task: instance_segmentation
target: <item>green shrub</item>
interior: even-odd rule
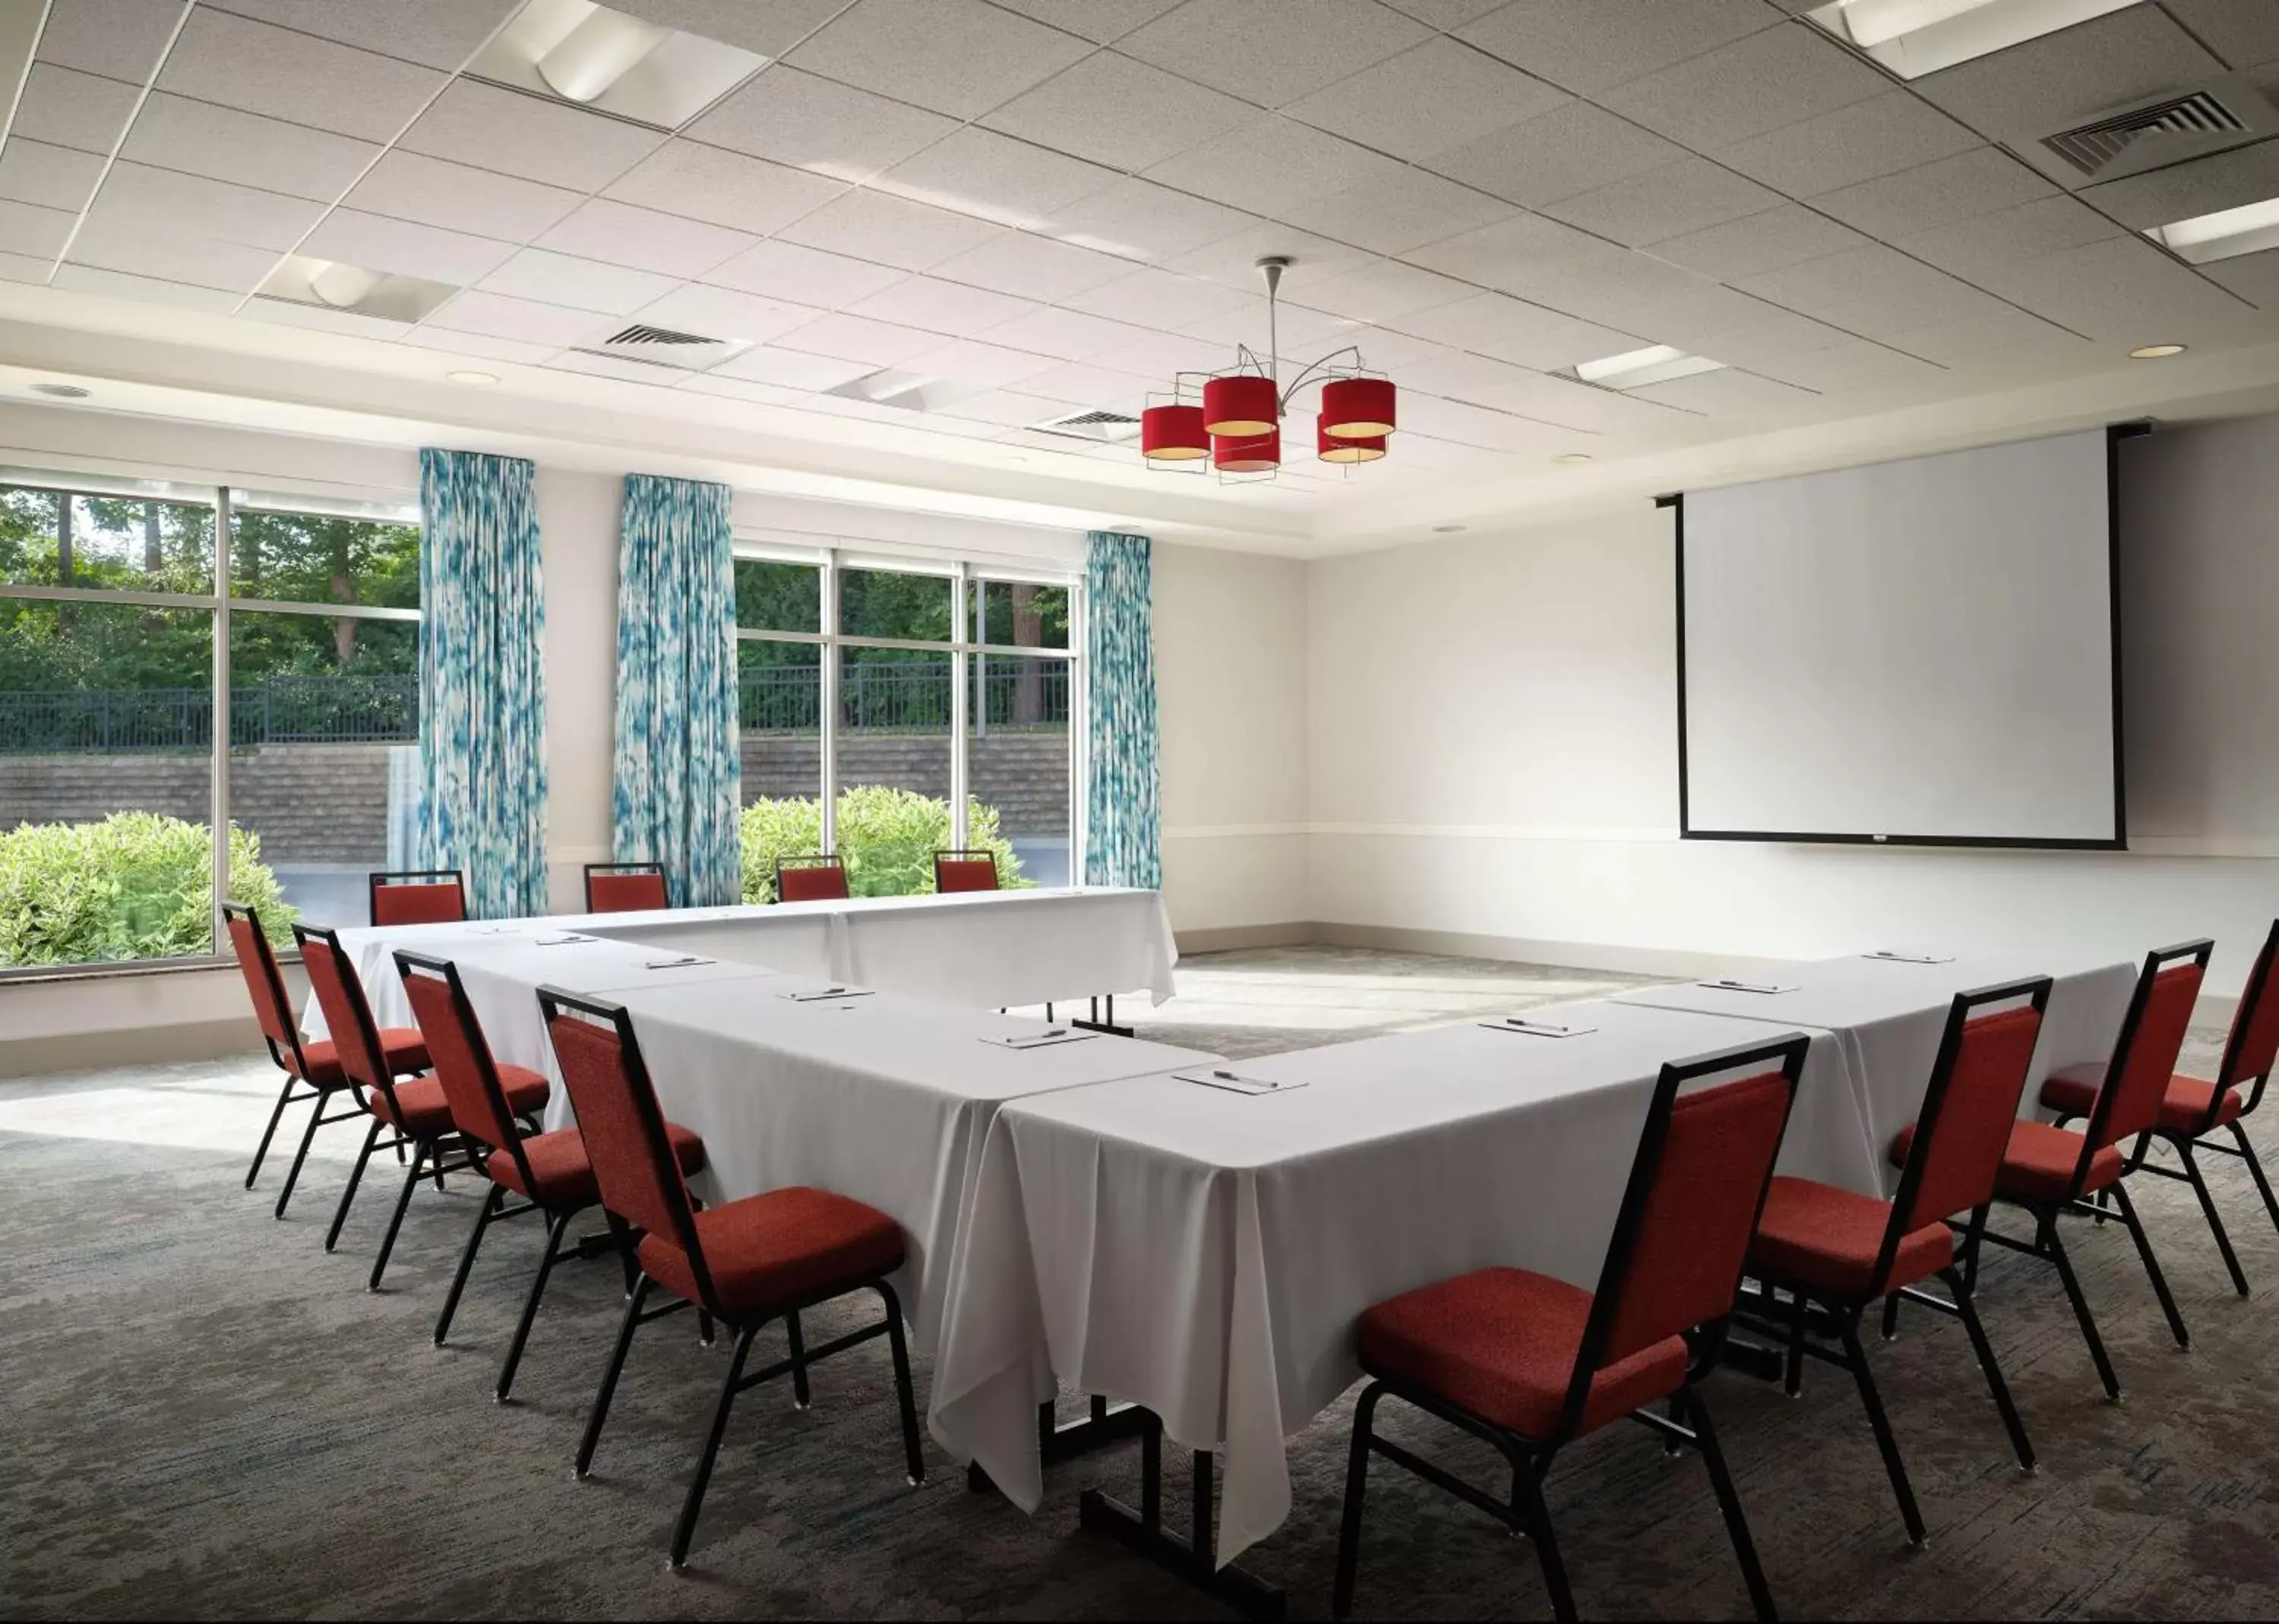
[[[841,791],[836,805],[837,848],[846,865],[850,892],[856,897],[914,894],[933,891],[932,854],[952,845],[950,809],[946,800],[886,785],[861,785]],[[774,901],[775,863],[779,858],[821,852],[821,806],[817,799],[787,798],[754,801],[741,814],[742,895],[747,902]],[[1000,833],[998,810],[970,798],[968,847],[994,854],[1001,885],[1009,889],[1032,887],[1010,845]]]
[[[205,826],[152,813],[122,812],[92,823],[26,823],[0,835],[0,966],[70,964],[202,954],[211,952],[211,839]],[[272,940],[288,946],[295,911],[284,904],[274,874],[260,861],[258,835],[233,827],[230,837],[230,899],[255,906]]]

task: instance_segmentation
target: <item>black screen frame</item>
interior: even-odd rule
[[[2106,477],[2114,805],[2114,835],[2110,839],[1989,835],[1912,835],[1815,831],[1698,830],[1691,820],[1687,701],[1684,503],[1683,492],[1655,497],[1655,508],[1674,510],[1679,839],[1688,840],[1796,844],[2112,852],[2127,850],[2122,577],[2120,550],[2119,441],[2151,432],[2148,421],[2107,425],[2106,431]]]

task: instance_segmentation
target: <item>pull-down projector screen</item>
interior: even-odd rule
[[[1687,494],[1677,501],[1681,827],[1686,838],[2112,847],[2124,842],[2120,754],[2113,433],[2103,430]]]

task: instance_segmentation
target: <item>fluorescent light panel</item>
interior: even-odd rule
[[[676,130],[767,65],[768,57],[717,41],[664,27],[586,0],[530,0],[470,65],[469,73],[510,88],[569,102],[661,129]]]
[[[2140,0],[1832,0],[1806,13],[1807,20],[1907,80],[1988,55],[2119,10]]]
[[[1612,389],[1625,390],[1720,369],[1726,364],[1702,356],[1687,354],[1671,346],[1658,345],[1576,364],[1572,373],[1578,380]]]
[[[2150,228],[2145,234],[2193,264],[2204,264],[2279,247],[2279,197]]]

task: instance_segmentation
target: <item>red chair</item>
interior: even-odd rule
[[[577,1247],[563,1250],[567,1227],[574,1215],[600,1203],[599,1189],[579,1132],[575,1126],[533,1135],[517,1122],[510,1091],[544,1091],[546,1079],[527,1069],[497,1063],[453,963],[400,950],[394,956],[459,1135],[492,1184],[475,1218],[433,1335],[436,1346],[443,1346],[482,1238],[491,1224],[536,1211],[548,1218],[546,1244],[495,1387],[495,1400],[506,1401],[554,1265],[579,1255]],[[694,1132],[667,1123],[673,1153],[684,1175],[705,1166],[704,1146]],[[637,1283],[630,1235],[621,1220],[609,1216],[625,1262],[628,1292]],[[524,1206],[506,1206],[510,1196],[521,1197]]]
[[[776,900],[785,902],[847,900],[849,896],[848,882],[842,859],[835,854],[820,854],[778,859],[775,869]]]
[[[1523,1268],[1488,1268],[1413,1291],[1368,1309],[1358,1324],[1359,1363],[1371,1379],[1356,1407],[1332,1603],[1333,1617],[1351,1611],[1369,1455],[1382,1454],[1532,1539],[1557,1618],[1577,1615],[1540,1487],[1554,1456],[1564,1445],[1624,1415],[1700,1450],[1758,1616],[1773,1618],[1773,1603],[1697,1383],[1717,1359],[1809,1041],[1793,1033],[1776,1041],[1662,1066],[1594,1294]],[[1388,1392],[1495,1446],[1513,1469],[1508,1499],[1479,1489],[1373,1433],[1376,1406]],[[1737,1072],[1742,1078],[1678,1096],[1689,1081]],[[1669,1400],[1668,1418],[1649,1407]]]
[[[2033,1240],[2020,1240],[1978,1223],[1966,1236],[1966,1279],[1975,1279],[1977,1249],[1983,1241],[2052,1262],[2058,1273],[2108,1398],[2118,1402],[2121,1387],[2059,1232],[2057,1219],[2068,1214],[2085,1214],[2102,1222],[2107,1213],[2089,1199],[2109,1192],[2119,1219],[2127,1226],[2177,1344],[2189,1347],[2190,1336],[2123,1183],[2122,1143],[2154,1130],[2214,944],[2204,939],[2151,953],[2141,971],[2084,1132],[2026,1119],[2012,1123],[1996,1183],[1996,1200],[2022,1208],[2036,1221]],[[1907,1161],[1912,1130],[1901,1132],[1891,1153],[1897,1164]]]
[[[405,1179],[368,1281],[368,1290],[378,1291],[412,1191],[431,1159],[439,1189],[443,1173],[472,1165],[466,1160],[447,1164],[444,1151],[457,1131],[441,1084],[432,1076],[403,1077],[383,1034],[374,1022],[360,981],[332,929],[293,926],[312,989],[333,1034],[341,1070],[371,1117],[370,1126],[325,1239],[326,1251],[334,1251],[368,1161],[377,1152],[410,1146],[413,1151]],[[513,1114],[532,1116],[543,1109],[550,1091],[544,1077],[529,1072],[506,1084]],[[423,1044],[418,1048],[419,1069],[425,1071],[429,1061]],[[417,1032],[397,1028],[398,1040],[419,1038]],[[396,1136],[383,1144],[379,1138],[384,1126]]]
[[[2197,1147],[2244,1159],[2275,1227],[2279,1227],[2279,1204],[2241,1121],[2257,1107],[2279,1057],[2279,995],[2270,990],[2275,955],[2279,950],[2279,922],[2275,922],[2250,973],[2214,1082],[2180,1074],[2169,1078],[2152,1133],[2140,1139],[2127,1170],[2191,1183],[2238,1295],[2246,1296],[2250,1288],[2193,1153]],[[2105,1069],[2092,1066],[2059,1071],[2045,1081],[2039,1099],[2056,1114],[2059,1125],[2093,1115]],[[2182,1172],[2144,1160],[2153,1139],[2170,1145],[2182,1164]],[[2209,1137],[2219,1128],[2228,1129],[2235,1143],[2228,1145]]]
[[[2034,1453],[1974,1306],[1971,1281],[1955,1268],[1955,1237],[1946,1221],[1965,1213],[1972,1228],[1983,1226],[2031,1063],[2052,981],[2040,977],[1957,994],[1953,1002],[1894,1200],[1887,1202],[1815,1181],[1783,1176],[1774,1178],[1748,1255],[1747,1272],[1763,1289],[1744,1293],[1737,1318],[1778,1337],[1783,1315],[1774,1293],[1786,1291],[1787,1392],[1799,1392],[1802,1359],[1807,1352],[1853,1373],[1912,1544],[1922,1544],[1925,1529],[1858,1332],[1865,1311],[1881,1298],[1895,1306],[1899,1293],[1961,1318],[2022,1469],[2034,1469]],[[1815,1305],[1828,1310],[1840,1353],[1806,1340]],[[1951,1302],[1915,1289],[1934,1275],[1948,1286]]]
[[[368,876],[370,923],[377,927],[463,921],[467,917],[463,876],[456,870],[378,871]]]
[[[664,910],[671,907],[665,877],[660,865],[647,862],[588,863],[584,868],[586,905],[588,914]]]
[[[936,892],[990,892],[1001,889],[995,854],[987,851],[937,851],[932,854]]]
[[[915,1486],[925,1475],[900,1303],[886,1278],[903,1262],[902,1234],[892,1218],[846,1197],[807,1186],[779,1189],[698,1211],[675,1161],[671,1136],[625,1007],[548,986],[538,991],[541,1006],[607,1210],[646,1231],[636,1253],[641,1273],[595,1400],[575,1465],[578,1476],[586,1476],[634,1332],[641,1324],[692,1305],[737,1333],[721,1391],[672,1538],[669,1561],[682,1567],[734,1398],[748,1389],[789,1371],[802,1403],[805,1367],[883,1333],[891,1342],[909,1475]],[[863,1289],[878,1291],[886,1309],[883,1321],[810,1350],[802,1346],[794,1316],[799,1310]],[[748,1375],[743,1370],[757,1331],[777,1317],[786,1319],[790,1357]],[[646,1305],[658,1288],[675,1299],[659,1309]]]
[[[364,1115],[360,1104],[328,1115],[326,1109],[334,1097],[351,1088],[332,1042],[303,1039],[272,950],[256,911],[246,904],[225,903],[227,930],[271,1057],[285,1074],[285,1081],[245,1180],[245,1188],[252,1188],[288,1105],[313,1101],[315,1105],[273,1211],[276,1217],[283,1218],[318,1128]],[[398,1074],[423,1070],[427,1061],[417,1032],[394,1029],[380,1034],[388,1065]],[[308,1084],[307,1091],[295,1093],[295,1084]]]

